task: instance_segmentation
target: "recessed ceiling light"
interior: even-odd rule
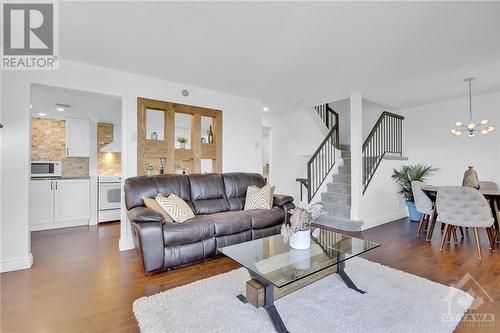
[[[45,117],[46,115],[46,113],[38,113],[39,116]]]
[[[59,103],[55,103],[56,109],[57,111],[62,112],[71,107],[71,105],[67,104]]]
[[[294,103],[298,103],[301,102],[301,99],[299,98],[295,98],[292,100]]]
[[[269,111],[269,107],[265,106],[261,109],[265,112]]]

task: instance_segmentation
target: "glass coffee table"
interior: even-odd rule
[[[317,237],[311,236],[311,247],[306,250],[296,250],[285,244],[281,234],[219,248],[218,251],[236,261],[247,269],[252,279],[246,282],[246,295],[237,296],[243,303],[250,303],[258,308],[264,307],[270,318],[277,332],[288,332],[274,304],[275,300],[302,288],[316,281],[334,273],[338,274],[349,288],[361,293],[366,292],[357,288],[345,271],[345,262],[349,259],[380,246],[380,244],[365,240],[352,237],[321,228]]]

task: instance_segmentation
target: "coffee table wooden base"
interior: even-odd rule
[[[363,294],[366,292],[359,289],[352,281],[344,270],[345,262],[342,262],[335,266],[330,267],[283,287],[278,288],[268,282],[263,280],[250,271],[249,272],[252,279],[246,282],[246,296],[238,294],[237,298],[244,303],[249,303],[258,308],[264,307],[276,331],[280,333],[284,333],[288,332],[274,304],[274,301],[304,287],[334,273],[338,274],[349,288]]]

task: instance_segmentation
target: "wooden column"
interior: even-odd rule
[[[193,152],[192,173],[200,173],[201,171],[201,117],[198,113],[192,116],[191,131],[191,148]]]
[[[213,127],[214,139],[215,149],[215,158],[212,163],[213,172],[222,173],[222,113],[213,118]]]

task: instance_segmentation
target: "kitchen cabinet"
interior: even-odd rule
[[[54,218],[54,204],[53,185],[53,181],[47,180],[39,180],[35,181],[31,181],[30,188],[30,222],[31,226],[47,224],[53,222]]]
[[[88,119],[70,118],[66,118],[66,157],[90,157],[90,122]]]
[[[90,187],[89,180],[83,180],[79,179],[77,180],[69,180],[57,181],[55,182],[54,217],[55,223],[67,222],[67,221],[88,219],[90,215],[89,211],[90,207]]]
[[[90,216],[90,183],[89,179],[60,179],[56,180],[32,180],[30,187],[30,231],[43,230],[82,225],[88,225]]]

